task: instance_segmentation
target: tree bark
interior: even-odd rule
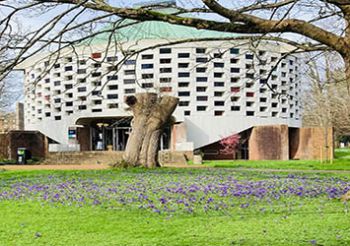
[[[129,166],[142,166],[152,168],[158,166],[158,159],[159,141],[164,127],[168,122],[178,103],[178,98],[169,96],[158,97],[157,93],[140,93],[126,98],[126,102],[132,111],[134,116],[132,123],[132,130],[127,143],[123,161]]]

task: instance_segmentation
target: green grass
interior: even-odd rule
[[[275,169],[286,169],[309,170],[350,170],[350,149],[335,149],[335,158],[332,163],[328,162],[324,162],[322,163],[318,160],[300,160],[278,161],[272,160],[254,161],[238,160],[216,161],[204,161],[204,165],[211,167],[237,168],[252,168]]]
[[[134,209],[110,209],[103,207],[84,206],[86,207],[41,204],[37,201],[0,201],[0,245],[102,245],[250,245],[350,245],[350,215],[342,203],[338,200],[322,200],[318,199],[305,199],[303,207],[295,207],[293,212],[286,211],[284,205],[276,211],[258,212],[257,208],[244,210],[238,208],[229,214],[223,213],[199,213],[194,215],[179,213],[171,215],[163,214],[157,214],[146,211]],[[140,174],[158,175],[161,179],[163,175],[169,175],[169,169],[154,170],[135,169],[123,170],[79,171],[6,171],[0,172],[0,188],[22,180],[39,181],[43,178],[50,176],[58,176],[64,179],[77,178],[109,181],[118,180],[125,181]],[[271,178],[269,174],[257,172],[236,172],[230,169],[233,175],[245,180],[262,180]],[[207,175],[211,170],[170,169],[170,174],[182,178],[187,175]],[[322,175],[308,174],[306,178],[314,179],[323,177]]]

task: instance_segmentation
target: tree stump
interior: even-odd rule
[[[132,130],[127,143],[123,161],[129,166],[142,166],[150,168],[159,166],[158,159],[159,142],[163,129],[168,122],[178,103],[179,99],[171,96],[159,96],[155,93],[139,93],[134,96],[128,96],[125,101],[133,113]]]

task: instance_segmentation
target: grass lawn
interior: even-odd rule
[[[348,204],[340,202],[339,197],[350,189],[350,177],[313,174],[273,174],[254,172],[238,172],[233,169],[194,170],[190,169],[161,169],[155,170],[132,169],[126,170],[82,171],[8,171],[0,172],[0,245],[350,245],[350,217]]]
[[[333,163],[322,163],[318,160],[304,160],[274,161],[269,160],[263,161],[252,161],[240,160],[208,161],[204,161],[204,165],[211,167],[239,168],[256,168],[279,169],[286,169],[309,170],[350,170],[350,149],[335,149],[335,160],[333,160]]]

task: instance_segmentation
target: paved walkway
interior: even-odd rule
[[[0,169],[7,170],[104,170],[110,168],[108,165],[90,164],[92,165],[0,165]],[[268,172],[275,173],[273,172],[300,173],[319,173],[350,174],[350,170],[305,170],[285,169],[281,169],[249,168],[226,168],[233,171],[243,171],[264,172]],[[211,169],[214,167],[210,167],[202,165],[170,165],[164,167],[183,168],[190,168]],[[223,167],[219,169],[224,169]]]

